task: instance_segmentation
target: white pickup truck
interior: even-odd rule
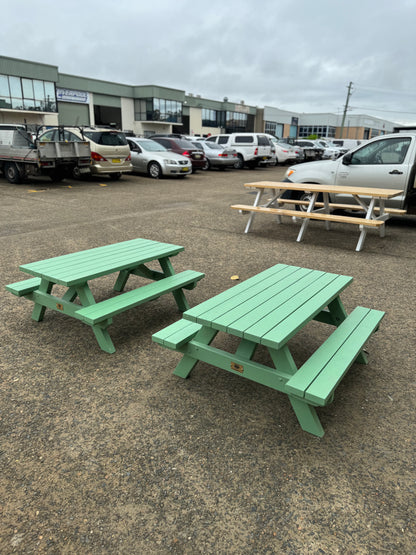
[[[408,214],[416,214],[416,132],[401,132],[377,137],[352,150],[335,160],[320,161],[304,163],[289,167],[285,175],[284,181],[305,184],[305,192],[300,194],[297,198],[308,198],[307,183],[383,188],[403,190],[403,194],[385,202],[386,206],[391,208],[406,209]],[[331,202],[347,204],[353,204],[354,202],[351,196],[343,195],[332,195]]]

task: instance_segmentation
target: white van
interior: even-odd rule
[[[348,151],[366,142],[365,140],[343,139],[333,139],[335,138],[331,139],[332,144],[344,149],[344,150]]]
[[[237,133],[213,135],[206,139],[207,142],[213,142],[236,150],[238,156],[234,168],[241,169],[246,165],[251,168],[257,167],[261,163],[267,163],[272,161],[272,146],[266,134],[262,133],[246,133]]]

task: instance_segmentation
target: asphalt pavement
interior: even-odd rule
[[[116,182],[104,177],[83,182],[68,180],[56,185],[40,179],[14,186],[0,177],[1,320],[0,475],[0,553],[153,554],[176,553],[197,554],[416,553],[415,516],[415,262],[416,216],[390,219],[384,239],[370,229],[362,252],[354,252],[359,232],[355,226],[333,225],[329,232],[321,222],[311,221],[303,243],[295,242],[300,224],[287,217],[280,226],[268,215],[257,215],[250,234],[243,233],[247,217],[229,208],[234,203],[253,203],[253,194],[242,186],[249,181],[282,179],[285,168],[199,172],[183,179],[159,179],[129,175]],[[3,286],[27,277],[18,270],[20,264],[139,237],[185,246],[185,250],[171,260],[176,271],[191,269],[207,274],[187,296],[191,307],[236,284],[233,275],[243,280],[275,264],[284,263],[353,276],[353,282],[341,295],[348,313],[359,305],[387,312],[378,332],[368,341],[369,365],[354,364],[336,391],[334,402],[317,410],[326,434],[320,439],[302,431],[285,394],[200,362],[186,381],[171,374],[181,356],[152,342],[151,335],[181,317],[171,294],[115,317],[109,331],[117,351],[111,355],[100,350],[89,326],[51,310],[40,323],[31,320],[32,303],[9,294]],[[291,340],[290,346],[297,365],[306,360],[328,334],[325,324],[311,323]],[[106,298],[113,284],[113,275],[96,280],[92,285],[96,299]],[[233,337],[218,336],[218,345],[230,351],[235,347]],[[258,361],[268,363],[268,352],[258,352]]]

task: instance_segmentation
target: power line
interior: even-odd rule
[[[416,112],[406,111],[391,110],[383,109],[378,109],[371,107],[363,107],[355,106],[351,106],[348,108],[353,109],[368,110],[381,111],[379,112],[394,113],[407,114],[416,115]]]

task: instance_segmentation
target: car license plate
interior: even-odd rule
[[[269,158],[265,156],[264,155],[263,160],[267,160]]]
[[[190,170],[189,169],[188,167],[182,167],[181,170],[182,172],[186,172]]]
[[[79,168],[79,173],[90,173],[90,168],[88,167],[79,167],[78,170]]]
[[[112,163],[121,163],[121,159],[117,158],[119,159],[112,159]]]
[[[195,156],[194,154],[194,159],[200,159],[201,157],[201,155],[197,154]]]

